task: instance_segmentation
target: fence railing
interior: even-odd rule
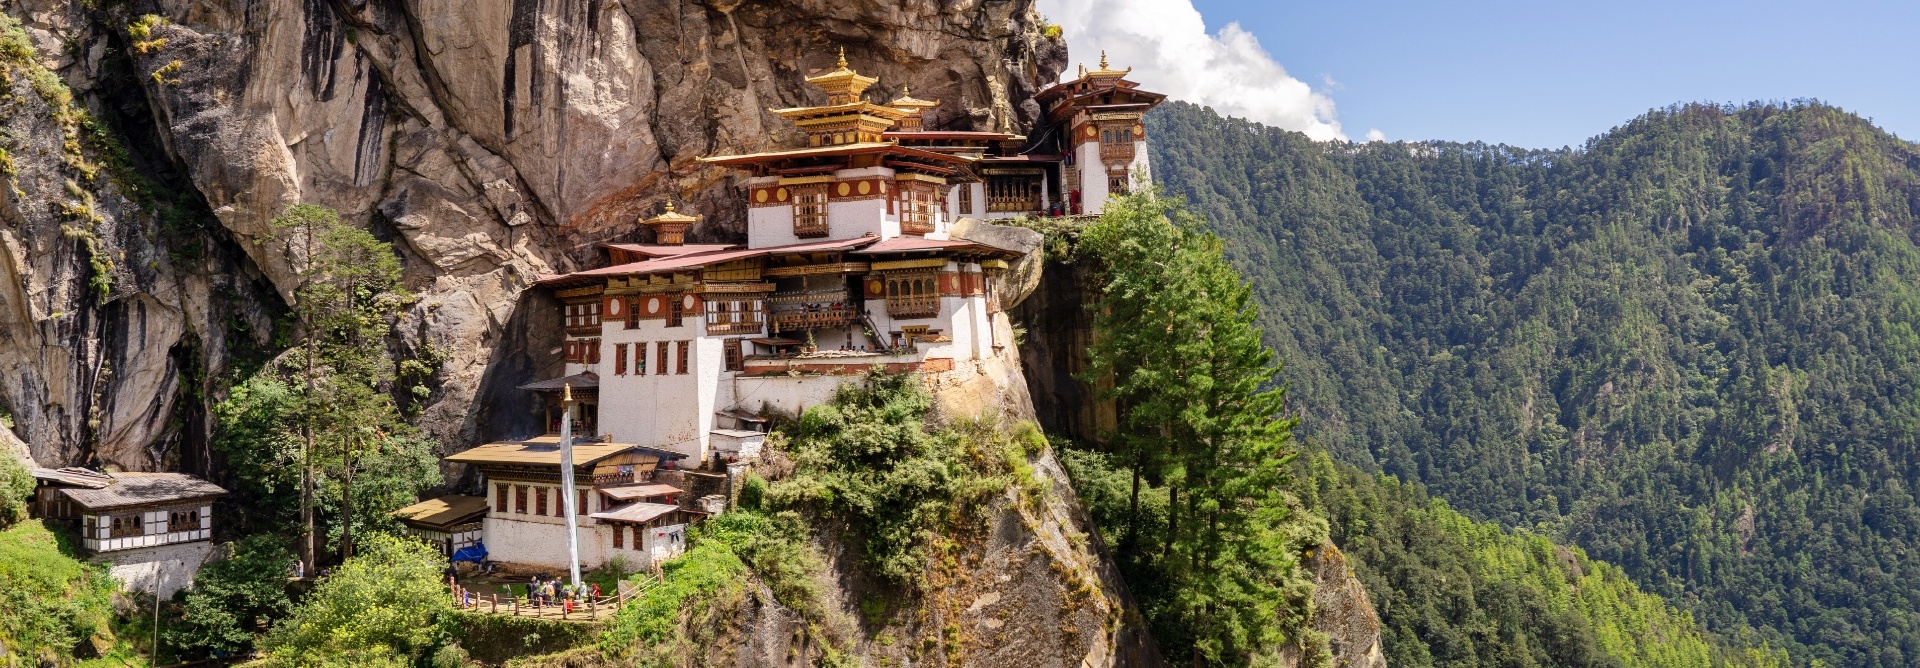
[[[515,596],[510,594],[503,599],[499,593],[480,594],[469,590],[453,578],[449,578],[449,585],[455,607],[477,613],[589,621],[612,615],[629,602],[663,583],[663,575],[656,569],[630,587],[622,587],[612,595],[587,596],[570,599],[559,597],[551,601],[535,596]]]

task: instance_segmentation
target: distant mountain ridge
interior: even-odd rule
[[[1254,285],[1307,439],[1346,461],[1422,483],[1468,516],[1533,529],[1578,545],[1722,632],[1750,624],[1765,642],[1790,650],[1796,663],[1906,667],[1920,658],[1920,542],[1920,312],[1920,148],[1830,105],[1674,106],[1639,117],[1573,150],[1547,151],[1455,142],[1323,144],[1185,104],[1168,104],[1148,118],[1157,179],[1208,218]]]

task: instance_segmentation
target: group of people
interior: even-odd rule
[[[544,606],[549,605],[565,605],[570,611],[576,601],[585,601],[590,597],[598,599],[601,595],[599,584],[584,583],[577,585],[563,583],[559,577],[546,577],[542,575],[533,575],[527,587],[529,604]]]

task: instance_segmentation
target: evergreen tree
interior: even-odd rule
[[[293,310],[296,344],[261,374],[242,383],[215,411],[220,421],[215,444],[225,454],[241,486],[263,510],[273,511],[296,505],[305,535],[301,545],[303,557],[311,559],[323,537],[336,541],[341,558],[352,555],[354,531],[392,527],[388,513],[414,501],[418,493],[440,481],[434,442],[406,422],[394,397],[397,365],[387,352],[394,325],[413,298],[401,283],[401,267],[393,248],[364,230],[343,224],[334,211],[311,205],[294,205],[273,224],[286,233],[304,264]],[[298,489],[299,503],[289,505],[287,495]]]
[[[1154,610],[1163,638],[1183,646],[1196,665],[1245,665],[1273,655],[1289,643],[1313,660],[1325,660],[1324,639],[1307,627],[1312,580],[1299,569],[1298,555],[1325,539],[1325,525],[1305,513],[1296,513],[1289,472],[1291,420],[1283,419],[1284,391],[1271,384],[1279,368],[1263,342],[1249,288],[1223,256],[1220,241],[1174,201],[1147,193],[1111,200],[1099,221],[1084,232],[1080,240],[1089,257],[1097,258],[1102,278],[1091,369],[1112,379],[1108,395],[1121,403],[1123,457],[1133,469],[1127,540],[1138,534],[1139,492],[1143,476],[1161,480],[1168,495],[1161,556],[1151,563],[1132,564],[1164,587]]]

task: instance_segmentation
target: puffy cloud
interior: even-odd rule
[[[1378,129],[1370,129],[1365,135],[1367,142],[1385,141],[1387,140],[1385,133]]]
[[[1062,27],[1075,61],[1093,68],[1104,49],[1114,69],[1134,68],[1130,78],[1147,89],[1167,94],[1172,98],[1209,106],[1221,113],[1304,133],[1315,140],[1344,139],[1331,97],[1292,76],[1261,47],[1256,37],[1236,23],[1229,23],[1213,35],[1207,34],[1202,16],[1189,0],[1040,0],[1041,13]],[[1073,77],[1077,69],[1070,66],[1064,77]],[[1336,86],[1328,76],[1328,87]]]

